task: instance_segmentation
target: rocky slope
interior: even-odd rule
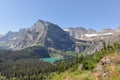
[[[75,28],[68,28],[64,29],[68,34],[76,39],[82,40],[86,40],[85,36],[86,37],[85,35],[88,34],[93,34],[97,33],[96,30],[90,29],[88,29],[88,30],[83,27],[77,27]]]
[[[68,28],[64,29],[68,34],[76,39],[82,40],[86,40],[90,41],[95,40],[102,40],[112,38],[115,36],[116,36],[120,35],[120,29],[119,28],[115,30],[109,29],[103,29],[102,31],[98,32],[96,30],[90,29],[86,29],[82,27],[78,27],[76,28]]]
[[[69,35],[57,25],[54,24],[46,21],[40,20],[38,20],[31,28],[25,29],[20,29],[19,32],[8,32],[5,36],[0,39],[0,41],[6,41],[7,46],[9,46],[14,49],[21,49],[27,47],[29,47],[35,45],[40,45],[56,49],[63,50],[74,50],[74,46],[73,45],[74,43]]]
[[[0,34],[0,39],[3,35]]]
[[[103,41],[104,43],[105,41],[106,45],[111,44],[115,42],[120,40],[120,30],[119,28],[114,30],[112,29],[103,29],[102,31],[98,32],[92,29],[86,29],[82,27],[79,27],[75,28],[68,28],[64,29],[69,35],[78,40],[74,42],[77,44],[75,45],[77,45],[75,49],[76,49],[77,52],[81,52],[81,48],[83,52],[84,51],[86,52],[84,53],[90,54],[88,55],[95,53],[97,51],[101,50],[103,46]],[[87,46],[80,47],[78,46],[81,46],[81,42],[82,41],[78,42],[80,40],[85,41],[84,45],[86,45]],[[85,47],[85,49],[83,48]],[[85,44],[86,43],[88,44]]]
[[[4,36],[1,36],[0,41],[4,41],[4,42],[14,39],[18,34],[18,32],[14,32],[10,31]]]
[[[86,29],[82,27],[78,27],[76,28],[68,28],[64,29],[65,31],[69,33],[69,35],[77,39],[83,39],[83,35],[87,33],[87,29]]]

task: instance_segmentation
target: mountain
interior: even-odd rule
[[[0,38],[2,38],[4,36],[0,34]]]
[[[1,41],[6,41],[4,42],[14,39],[14,36],[15,38],[18,34],[18,32],[15,32],[9,31],[5,36],[1,36],[0,42]]]
[[[119,28],[115,30],[109,29],[103,29],[102,31],[98,32],[96,30],[92,29],[85,29],[84,27],[70,28],[62,29],[57,25],[47,21],[39,20],[29,28],[25,29],[25,28],[19,30],[19,32],[12,32],[10,31],[5,35],[0,38],[0,41],[2,45],[1,49],[2,48],[6,48],[10,47],[11,48],[16,50],[23,49],[27,47],[33,46],[40,45],[44,46],[53,50],[73,51],[75,51],[79,53],[84,51],[88,53],[88,54],[92,54],[98,51],[102,48],[102,44],[104,41],[108,44],[110,43],[114,43],[116,41],[120,40],[119,35],[120,37],[120,30]],[[7,45],[8,47],[6,47]]]
[[[0,39],[3,35],[0,34]]]
[[[115,78],[119,73],[119,68],[118,70],[119,64],[116,64],[120,62],[120,57],[118,57],[120,50],[119,48],[120,44],[120,29],[113,30],[111,29],[103,29],[102,31],[98,32],[96,30],[92,29],[86,29],[82,27],[62,29],[57,25],[47,21],[39,20],[34,24],[34,25],[29,28],[25,29],[25,28],[21,29],[17,32],[12,32],[10,31],[5,35],[0,38],[0,69],[1,71],[0,80],[5,80],[14,78],[15,79],[22,79],[29,80],[33,79],[36,80],[40,80],[48,78],[47,80],[51,80],[51,79],[55,80],[59,78],[61,80],[71,80],[69,79],[78,80],[89,79],[93,80],[98,78],[92,78],[95,76],[94,73],[98,73],[100,72],[101,79],[103,78],[107,71],[107,75],[113,73],[117,68],[117,73],[115,73]],[[55,57],[61,57],[60,61],[56,61],[53,65],[47,62],[43,62],[41,58],[49,58],[50,56]],[[4,50],[6,49],[5,45],[6,46],[16,50]],[[106,55],[107,57],[109,53],[112,56],[106,58]],[[117,53],[113,57],[113,52]],[[119,77],[114,80],[119,80]],[[109,64],[111,67],[108,69]],[[107,63],[109,59],[110,63]],[[113,68],[113,72],[109,72],[112,70]],[[76,77],[76,73],[78,74]],[[107,80],[109,80],[109,76],[108,78]],[[76,54],[79,53],[81,54]],[[97,70],[98,67],[98,72]],[[45,74],[48,73],[47,75]],[[58,76],[61,75],[60,77]],[[82,77],[80,76],[83,75]]]
[[[72,37],[78,40],[74,42],[77,44],[75,45],[77,45],[75,49],[77,52],[81,52],[81,50],[90,55],[91,54],[95,53],[97,51],[101,50],[103,47],[103,42],[107,43],[106,44],[106,45],[113,44],[115,42],[120,40],[120,28],[114,29],[116,30],[110,29],[103,29],[102,31],[98,32],[96,30],[92,29],[86,29],[82,27],[79,27],[75,28],[67,28],[63,30],[65,31]],[[84,41],[84,43],[80,43],[83,41]],[[83,47],[80,46],[82,45]],[[79,41],[81,42],[78,42]],[[83,46],[84,45],[86,46]]]
[[[40,45],[51,48],[62,50],[74,50],[74,42],[68,34],[57,25],[54,24],[47,21],[39,20],[30,28],[24,29],[20,29],[19,32],[8,32],[5,36],[0,39],[0,41],[6,41],[7,46],[8,46],[14,49],[21,49],[23,48],[32,46],[36,45]]]
[[[75,28],[67,28],[63,30],[65,31],[71,36],[76,39],[81,40],[93,41],[94,40],[104,40],[108,39],[113,38],[116,36],[120,35],[120,29],[119,28],[114,30],[112,29],[103,29],[102,31],[98,32],[96,30],[92,29],[86,29],[82,27],[79,27]]]

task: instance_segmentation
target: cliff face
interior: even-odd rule
[[[69,35],[77,39],[83,39],[84,34],[88,33],[87,32],[87,29],[86,29],[82,27],[79,27],[75,28],[68,28],[64,29],[65,31],[69,33]]]
[[[74,46],[73,45],[74,43],[68,34],[57,25],[54,24],[46,21],[40,20],[38,20],[31,28],[25,29],[20,29],[19,32],[11,32],[7,33],[4,37],[0,39],[2,41],[6,41],[7,45],[11,47],[12,48],[16,49],[20,49],[31,46],[36,45],[41,45],[47,47],[53,48],[61,50],[74,50]]]
[[[0,34],[0,39],[3,35]]]
[[[1,36],[0,34],[0,41],[8,41],[12,39],[18,35],[18,32],[14,32],[10,31],[4,36]]]
[[[102,31],[98,32],[92,29],[86,29],[82,27],[77,27],[79,28],[67,28],[63,30],[65,31],[71,36],[76,39],[78,40],[76,41],[75,42],[76,46],[75,50],[78,52],[84,51],[89,54],[92,54],[96,52],[97,51],[101,50],[103,47],[103,43],[104,41],[107,45],[109,44],[113,44],[115,42],[120,40],[120,30],[119,28],[114,30],[112,29],[103,29]],[[83,43],[81,43],[82,41],[80,40],[87,41]]]
[[[120,29],[119,28],[115,30],[111,29],[103,29],[102,31],[98,32],[96,30],[92,29],[86,29],[82,27],[79,27],[75,28],[67,28],[63,30],[65,31],[71,36],[76,39],[81,40],[93,41],[94,40],[104,40],[112,38],[115,36],[116,36],[120,35]]]

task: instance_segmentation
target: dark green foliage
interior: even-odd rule
[[[65,62],[63,61],[59,64],[58,69],[59,72],[63,72],[65,68]]]
[[[21,80],[41,80],[47,76],[47,74],[55,71],[64,71],[69,68],[75,64],[75,59],[68,59],[70,58],[63,60],[55,62],[57,63],[52,64],[45,62],[41,61],[40,58],[45,57],[49,57],[48,50],[46,48],[39,46],[33,46],[35,47],[31,47],[21,50],[17,51],[5,50],[0,50],[0,71],[2,76],[4,76],[9,79],[10,78],[14,78],[12,77],[16,78],[16,80],[19,78]]]
[[[79,63],[82,63],[84,60],[84,58],[82,54],[81,54],[79,58]]]
[[[84,69],[90,70],[94,68],[94,63],[91,61],[85,61],[82,63],[84,67]]]
[[[32,47],[26,48],[22,50],[17,51],[5,50],[0,50],[0,71],[2,76],[6,76],[7,78],[12,77],[21,78],[19,77],[28,76],[29,79],[29,75],[30,76],[46,72],[49,72],[55,70],[50,68],[54,67],[55,66],[48,63],[46,63],[42,61],[40,61],[40,58],[45,57],[49,57],[49,54],[47,49],[41,46],[34,46]]]
[[[99,51],[90,56],[84,57],[82,61],[82,62],[84,69],[89,70],[93,69],[102,58],[107,54],[109,54],[113,52],[119,48],[120,44],[119,42],[115,42],[114,44],[106,46],[106,44],[107,43],[103,42],[103,49],[102,49]]]
[[[53,68],[55,66],[48,63],[46,63],[36,59],[23,59],[25,60],[21,60],[15,61],[16,62],[11,61],[1,64],[0,69],[1,67],[1,71],[3,76],[7,76],[8,75],[3,75],[6,74],[10,74],[8,76],[11,77],[17,77],[26,76],[31,75],[29,76],[40,74],[41,73],[54,71]]]
[[[78,53],[76,53],[75,61],[76,65],[79,61]]]
[[[11,61],[9,60],[14,61],[24,59],[32,58],[39,59],[43,57],[49,57],[49,54],[46,48],[39,46],[33,46],[35,47],[31,47],[21,50],[17,51],[5,50],[0,50],[0,62],[3,62],[8,60]]]
[[[68,69],[76,64],[75,62],[75,58],[69,58],[71,59],[68,58],[66,59],[65,59],[61,61],[56,62],[55,65],[56,63],[56,68],[58,72],[62,72]]]
[[[107,47],[105,42],[103,42],[103,48],[105,51],[106,52]]]

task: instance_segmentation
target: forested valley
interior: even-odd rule
[[[95,66],[96,68],[96,64],[107,54],[113,53],[116,50],[120,48],[120,42],[115,42],[115,43],[111,45],[107,45],[105,44],[107,43],[103,42],[104,47],[99,51],[92,55],[87,56],[83,56],[83,54],[80,54],[76,53],[76,56],[72,58],[68,58],[58,61],[57,61],[53,64],[47,63],[49,62],[45,62],[41,60],[40,59],[40,58],[45,57],[50,57],[46,48],[39,46],[26,48],[22,50],[17,51],[5,50],[0,50],[0,77],[1,75],[0,79],[3,80],[44,80],[48,78],[50,74],[54,73],[52,72],[57,72],[58,74],[63,72],[69,69],[70,68],[74,67],[73,70],[76,69],[79,64],[82,64],[84,69],[86,70],[90,70],[94,69]],[[73,66],[77,65],[76,66],[76,67]],[[42,54],[43,53],[45,54]]]

